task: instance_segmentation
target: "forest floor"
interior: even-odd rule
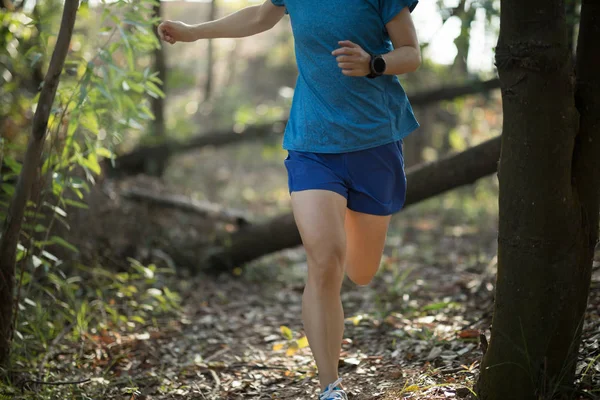
[[[292,249],[266,258],[247,267],[239,276],[225,275],[218,276],[202,275],[172,281],[182,298],[182,309],[170,318],[155,322],[154,327],[127,334],[106,331],[85,340],[78,349],[64,342],[54,364],[54,380],[75,380],[88,377],[92,379],[75,389],[54,390],[50,398],[151,400],[156,399],[316,399],[318,383],[315,366],[303,335],[301,319],[301,299],[306,265],[302,249]],[[493,298],[496,244],[494,225],[453,225],[447,219],[408,212],[394,218],[381,270],[370,285],[360,288],[346,280],[342,295],[346,317],[344,341],[340,363],[340,373],[351,399],[465,399],[470,397],[482,355],[481,334],[489,336]],[[600,263],[596,262],[582,349],[577,370],[581,388],[589,393],[584,399],[598,398],[600,383],[599,343],[600,339]],[[39,386],[30,382],[23,393],[40,390]]]
[[[395,222],[403,225],[403,236],[391,234],[386,257],[374,282],[366,287],[357,287],[348,281],[344,284],[342,296],[346,315],[346,326],[340,366],[340,373],[351,399],[469,399],[482,355],[481,332],[489,338],[495,266],[496,235],[492,229],[482,231],[475,227],[441,225],[439,218],[399,218]],[[185,322],[180,321],[174,334],[149,345],[156,360],[160,360],[169,372],[161,387],[151,384],[140,389],[145,398],[246,399],[316,399],[318,383],[310,351],[302,340],[301,303],[305,265],[301,251],[289,251],[252,266],[240,277],[203,278],[189,283],[185,298]],[[595,397],[600,396],[600,366],[598,362],[600,331],[600,264],[597,261],[579,364],[577,370],[582,389],[596,390]]]
[[[23,375],[9,387],[0,388],[0,399],[119,399],[132,400],[187,399],[210,400],[241,399],[317,399],[318,383],[315,365],[303,333],[301,318],[301,300],[307,266],[302,248],[296,248],[265,257],[232,274],[166,274],[141,268],[143,278],[121,275],[111,285],[95,286],[91,278],[65,279],[79,297],[86,287],[97,300],[77,303],[76,321],[45,341],[41,349],[32,350],[39,339],[17,338],[26,345],[23,354],[36,354],[35,359],[19,361]],[[346,279],[342,291],[346,322],[339,372],[351,400],[440,399],[466,399],[471,396],[491,323],[496,267],[496,226],[494,181],[490,179],[407,209],[393,218],[381,267],[372,284],[360,288]],[[600,254],[597,254],[577,371],[577,380],[583,399],[600,399]],[[150,299],[155,309],[168,310],[143,319],[131,316]],[[163,295],[177,293],[181,300],[177,309],[170,309]],[[92,319],[111,320],[115,322],[91,327]],[[156,213],[148,210],[143,215],[133,214],[128,218],[140,219]],[[280,210],[278,196],[274,196],[269,207]],[[173,215],[161,216],[173,226]],[[119,201],[113,207],[130,210]],[[260,205],[253,196],[247,200]],[[146,291],[152,298],[142,296]]]

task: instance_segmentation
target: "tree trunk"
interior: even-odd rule
[[[467,61],[469,53],[471,36],[470,34],[471,26],[475,18],[476,8],[471,4],[468,5],[469,9],[467,11],[467,4],[466,0],[461,0],[458,6],[453,11],[453,15],[458,17],[461,21],[461,31],[454,41],[457,50],[457,54],[451,68],[453,73],[460,78],[468,76],[468,68]]]
[[[566,10],[568,41],[568,45],[571,53],[574,54],[575,52],[575,47],[576,35],[577,27],[579,20],[577,13],[580,1],[581,0],[566,0]]]
[[[579,262],[581,270],[580,280],[577,285],[582,289],[576,306],[577,314],[583,318],[586,308],[595,248],[598,242],[600,205],[600,53],[597,48],[600,40],[600,2],[596,0],[583,0],[577,50],[575,103],[580,115],[579,124],[579,132],[575,140],[575,147],[573,157],[573,180],[580,203],[582,218],[582,227],[584,238],[580,244],[581,258]],[[579,347],[581,330],[578,330],[575,344]]]
[[[214,61],[214,40],[209,38],[207,45],[208,46],[207,53],[206,79],[204,91],[204,97],[203,101],[208,101],[212,95],[214,79],[213,69]],[[217,11],[217,0],[211,0],[210,10],[209,15],[209,21],[212,21],[216,19]]]
[[[493,173],[497,168],[497,164],[500,153],[500,136],[458,154],[447,157],[431,163],[414,167],[407,170],[407,193],[405,207],[461,186],[470,184],[483,177]],[[220,248],[211,250],[204,267],[214,272],[229,271],[234,268],[264,255],[287,248],[301,245],[301,240],[292,213],[278,217],[263,224],[251,225],[227,237],[224,241],[227,245]]]
[[[598,1],[584,1],[578,59],[578,108],[582,112],[580,125],[575,101],[572,59],[568,44],[564,1],[559,0],[502,0],[501,25],[496,60],[503,89],[504,127],[500,165],[498,272],[491,340],[483,359],[477,389],[480,400],[530,400],[566,398],[572,395],[575,366],[589,287],[593,252],[598,228],[598,177],[599,143],[598,106],[600,61],[594,42],[599,41]]]
[[[40,165],[42,151],[46,135],[48,120],[69,46],[79,3],[78,0],[66,0],[59,32],[56,44],[40,96],[35,114],[21,173],[11,202],[0,241],[0,366],[6,366],[9,360],[10,344],[12,332],[15,259],[26,205]]]
[[[194,150],[206,146],[221,146],[248,140],[252,140],[281,134],[284,127],[285,121],[274,124],[257,125],[248,127],[242,134],[230,131],[224,132],[218,132],[196,136],[185,142],[168,142],[154,146],[143,146],[135,149],[131,152],[117,157],[114,169],[110,163],[105,163],[106,171],[113,176],[125,176],[145,173],[148,169],[147,163],[166,163],[169,157],[175,154]],[[500,87],[498,78],[486,81],[475,81],[462,85],[449,86],[420,93],[410,96],[411,104],[416,107],[472,94],[485,93]]]
[[[160,140],[164,140],[166,133],[164,109],[165,98],[152,96],[150,99],[151,103],[151,109],[154,116],[151,128],[151,135]],[[163,44],[154,50],[154,55],[155,69],[158,73],[158,77],[162,82],[161,89],[166,94],[166,65]],[[161,176],[165,169],[167,160],[159,159],[148,159],[145,165],[145,173],[151,176]],[[162,1],[158,1],[153,7],[153,17],[161,18],[162,12]],[[155,26],[155,34],[160,44],[160,39]]]

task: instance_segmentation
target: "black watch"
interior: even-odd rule
[[[386,69],[386,62],[382,55],[371,55],[370,66],[370,71],[371,71],[369,75],[366,76],[369,78],[375,78],[379,76],[383,75]]]

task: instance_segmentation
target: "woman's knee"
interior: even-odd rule
[[[319,287],[326,288],[331,286],[338,287],[340,286],[344,276],[345,248],[345,243],[338,241],[325,244],[323,243],[310,246],[305,246],[307,254],[308,264],[308,283]]]
[[[373,279],[376,274],[379,267],[379,262],[372,262],[374,261],[357,265],[352,263],[348,263],[346,268],[346,272],[350,280],[357,285],[362,286],[368,285]]]
[[[361,286],[365,286],[369,284],[373,279],[375,275],[374,273],[356,272],[352,272],[348,271],[348,276],[351,281],[357,285]]]

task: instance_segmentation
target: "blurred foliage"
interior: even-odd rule
[[[47,143],[40,172],[43,185],[38,202],[31,211],[28,222],[33,231],[27,231],[24,235],[28,243],[21,248],[19,260],[27,254],[36,256],[34,268],[43,265],[48,269],[58,261],[45,248],[52,244],[71,247],[59,238],[46,236],[43,240],[37,240],[35,233],[50,232],[53,222],[66,224],[67,208],[71,206],[84,208],[83,198],[90,185],[101,172],[100,159],[113,157],[113,148],[133,131],[143,129],[145,122],[153,118],[148,106],[147,96],[163,96],[159,80],[149,67],[140,70],[137,62],[159,44],[151,33],[153,21],[147,19],[153,0],[133,2],[119,1],[99,10],[90,10],[86,3],[82,3],[64,70],[47,126]],[[20,160],[40,92],[28,90],[25,82],[30,82],[32,67],[43,60],[49,59],[56,37],[45,31],[36,31],[46,26],[58,27],[51,17],[59,17],[52,12],[35,20],[36,15],[42,15],[42,9],[35,8],[29,16],[25,12],[3,13],[2,25],[7,33],[2,36],[8,45],[0,51],[0,60],[11,60],[4,63],[2,91],[0,95],[0,122],[14,129],[3,130],[2,143],[3,155],[2,191],[0,217],[5,218],[8,200],[14,191],[14,182],[21,168]],[[88,21],[98,19],[102,22],[97,37],[90,31]],[[53,209],[51,219],[44,224],[42,207]]]
[[[156,20],[149,17],[155,0],[119,1],[93,8],[86,2],[81,2],[69,51],[47,126],[46,141],[39,173],[25,217],[17,258],[16,326],[12,364],[23,374],[38,368],[41,375],[45,366],[44,355],[54,344],[56,338],[76,342],[107,331],[127,332],[134,329],[156,325],[156,317],[177,310],[180,298],[163,285],[162,276],[166,271],[131,260],[131,269],[120,273],[111,272],[97,265],[83,266],[75,261],[78,249],[53,231],[57,223],[69,230],[68,213],[73,208],[86,208],[85,196],[102,172],[101,160],[113,158],[113,149],[126,138],[142,130],[153,116],[149,108],[148,96],[164,96],[160,87],[162,83],[150,69],[150,54],[159,44],[152,32]],[[62,8],[59,1],[36,2],[34,7],[0,13],[0,123],[2,135],[0,142],[1,179],[0,218],[5,219],[21,165],[47,64],[56,42]],[[60,257],[70,253],[75,257]]]

